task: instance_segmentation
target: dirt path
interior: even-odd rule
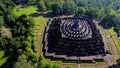
[[[81,68],[80,64],[78,64],[78,68]]]
[[[36,49],[38,57],[40,56],[41,46],[42,38],[43,32],[46,24],[46,20],[45,18],[43,22],[40,26],[40,28],[37,34],[37,43],[36,41],[37,44]]]

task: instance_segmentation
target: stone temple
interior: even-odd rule
[[[44,42],[44,47],[43,49],[45,57],[52,59],[50,60],[55,60],[70,61],[79,62],[77,61],[85,62],[83,61],[87,62],[100,61],[104,61],[104,57],[102,56],[105,56],[106,52],[106,49],[105,51],[103,40],[99,30],[97,28],[94,22],[93,21],[86,18],[79,18],[69,17],[67,18],[56,18],[49,20],[48,24],[47,25],[46,30],[44,34],[44,39],[43,44]]]

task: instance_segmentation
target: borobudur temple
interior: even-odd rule
[[[44,34],[44,49],[43,49],[45,57],[47,57],[51,59],[56,59],[64,61],[73,61],[77,62],[79,59],[79,61],[81,60],[94,62],[92,61],[104,61],[104,59],[103,55],[107,54],[106,53],[106,51],[104,47],[104,43],[101,35],[99,30],[97,28],[95,24],[92,20],[85,18],[79,18],[70,17],[66,18],[58,18],[50,19],[47,25],[46,30]]]

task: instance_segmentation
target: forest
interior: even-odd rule
[[[41,1],[37,3],[38,9],[39,7],[38,11],[43,12],[48,11],[52,11],[52,14],[56,16],[59,15],[69,15],[76,14],[76,15],[90,18],[95,19],[99,21],[101,25],[103,25],[104,28],[108,28],[115,27],[114,29],[118,34],[119,37],[120,33],[120,23],[119,19],[120,15],[119,12],[120,14],[120,6],[119,2],[120,2],[119,0],[113,0],[115,1],[111,0],[39,0]]]
[[[120,3],[119,5],[120,1],[118,0],[113,0],[115,1],[111,0],[23,0],[23,1],[21,0],[21,2],[19,2],[15,0],[14,0],[15,4],[23,3],[29,5],[34,5],[34,4],[38,7],[38,11],[41,12],[46,12],[50,11],[53,13],[51,14],[55,16],[64,15],[70,15],[75,14],[79,16],[82,16],[94,19],[97,19],[104,28],[109,28],[114,27],[114,29],[117,33],[119,37],[120,33],[120,19],[119,21],[120,13],[119,15],[120,11]]]
[[[100,25],[101,25],[106,29],[114,27],[114,29],[117,33],[119,37],[120,35],[120,0],[81,0],[0,0],[0,53],[2,53],[4,54],[3,57],[0,57],[0,67],[3,68],[59,68],[61,67],[55,64],[46,64],[43,62],[42,61],[43,57],[38,58],[37,54],[35,50],[36,47],[34,29],[35,31],[35,25],[33,20],[34,19],[29,16],[25,14],[18,16],[14,15],[12,11],[14,7],[15,7],[18,5],[22,5],[22,9],[23,8],[27,6],[35,5],[37,7],[37,11],[40,12],[47,12],[54,16],[71,15],[75,15],[89,18],[94,19],[99,21]],[[70,68],[72,67],[68,67],[66,68]],[[3,54],[0,54],[1,55]],[[2,59],[4,60],[1,60]]]

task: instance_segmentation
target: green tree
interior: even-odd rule
[[[6,44],[7,44],[7,40],[4,38],[0,37],[0,42],[1,46],[0,44],[0,50],[3,50],[4,49]]]
[[[34,62],[36,62],[38,60],[37,57],[36,53],[34,52],[33,51],[31,48],[27,47],[25,49],[25,53],[28,57],[28,59]]]
[[[3,24],[4,26],[4,20],[3,16],[0,16],[0,28]]]
[[[61,15],[63,12],[62,6],[60,4],[56,3],[57,4],[53,4],[52,7],[52,13],[55,15]]]
[[[52,10],[52,3],[47,1],[45,3],[47,10]]]
[[[61,68],[59,65],[55,64],[54,63],[53,68]]]
[[[65,68],[72,68],[72,66],[68,66]]]
[[[1,27],[1,33],[0,31],[1,37],[3,37],[8,39],[12,38],[12,34],[9,28],[3,27]]]
[[[77,13],[77,15],[85,16],[85,8],[81,7],[79,7]]]
[[[36,3],[36,0],[28,0],[27,4],[30,5],[32,5]]]
[[[26,56],[23,54],[18,57],[18,61],[14,64],[13,68],[35,68],[33,64],[31,63],[33,62],[27,61],[27,56]]]
[[[36,5],[38,6],[38,11],[43,12],[44,12],[48,9],[47,8],[44,2],[40,2]]]
[[[87,17],[92,18],[98,18],[98,13],[97,12],[99,11],[97,7],[94,7],[94,8],[90,5],[91,6],[87,7],[85,14]]]
[[[66,0],[64,4],[63,5],[63,14],[68,15],[75,14],[76,12],[77,7],[76,6],[74,2],[70,0]]]

